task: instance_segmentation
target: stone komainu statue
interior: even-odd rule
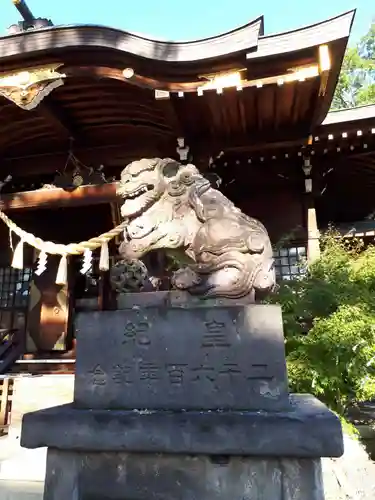
[[[122,172],[118,193],[123,199],[121,214],[129,223],[124,233],[124,240],[120,246],[119,253],[125,261],[140,259],[150,251],[158,249],[172,250],[175,256],[177,250],[183,251],[187,257],[188,266],[177,270],[172,279],[173,287],[204,297],[223,297],[238,298],[251,294],[253,299],[258,294],[264,294],[272,290],[275,284],[275,275],[271,243],[266,230],[260,222],[244,214],[220,192],[212,188],[209,182],[194,165],[183,165],[171,159],[160,159],[156,158],[136,161],[128,165]]]

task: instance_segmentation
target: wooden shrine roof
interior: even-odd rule
[[[259,35],[263,35],[263,16],[243,26],[226,33],[200,40],[181,42],[172,42],[146,38],[140,35],[105,26],[89,25],[50,26],[37,30],[32,30],[13,34],[0,38],[0,58],[8,58],[29,55],[30,57],[38,51],[79,49],[112,50],[124,55],[144,59],[169,65],[177,63],[182,64],[225,57],[234,53],[253,50],[257,47]]]
[[[131,159],[148,156],[176,156],[177,137],[183,137],[195,159],[214,155],[223,150],[240,150],[264,142],[286,141],[306,138],[324,119],[329,109],[350,32],[354,10],[327,21],[286,33],[263,36],[263,17],[223,35],[190,42],[168,42],[152,40],[133,34],[101,26],[58,26],[12,34],[0,38],[0,95],[0,158],[4,172],[23,173],[54,171],[64,165],[72,138],[83,162],[102,162],[110,166],[122,165]],[[326,49],[329,65],[328,69],[323,67],[322,46]]]
[[[354,122],[357,123],[361,120],[368,120],[375,121],[375,104],[371,104],[369,105],[361,106],[354,108],[350,108],[332,111],[328,115],[321,125],[326,126],[335,124],[350,123]]]
[[[374,130],[375,124],[375,104],[333,111],[332,111],[327,115],[321,126],[316,129],[316,134],[344,134],[345,139],[345,134],[353,130],[363,132],[367,130],[367,129]]]

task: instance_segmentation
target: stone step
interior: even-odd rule
[[[7,443],[6,447],[2,447],[0,458],[0,481],[22,481],[43,482],[45,477],[46,469],[46,448],[39,448],[36,450],[28,450],[19,446],[19,442],[18,439],[16,443]]]
[[[10,481],[0,480],[0,484],[1,500],[43,500],[43,492],[44,484],[41,482],[32,482],[14,481]]]
[[[43,376],[22,376],[14,378],[11,417],[11,422],[9,430],[9,435],[13,438],[20,438],[21,430],[22,416],[26,413],[71,402],[73,399],[74,375],[45,375]]]

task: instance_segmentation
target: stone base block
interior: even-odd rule
[[[217,457],[158,454],[129,454],[120,452],[104,453],[73,452],[49,449],[48,454],[44,500],[107,500],[142,499],[153,500],[229,500],[324,500],[320,459],[269,459],[242,457],[221,458]]]
[[[71,405],[66,405],[24,415],[21,443],[26,448],[46,447],[69,450],[84,451],[184,454],[231,455],[279,457],[302,457],[309,458],[342,456],[343,444],[341,425],[337,417],[315,398],[308,395],[292,395],[289,411],[270,412],[264,411],[250,411],[246,412],[226,411],[177,412],[156,410],[152,411],[136,411],[90,410],[78,409]]]
[[[155,410],[268,410],[275,411],[288,409],[288,389],[281,308],[275,305],[213,305],[181,307],[179,303],[173,302],[170,307],[141,307],[115,311],[86,312],[79,314],[76,320],[77,354],[74,399],[76,407],[87,409],[133,410],[133,408]]]
[[[293,395],[290,399],[289,409],[284,411],[191,411],[87,410],[68,405],[44,410],[24,415],[21,445],[28,448],[48,447],[46,478],[44,500],[72,499],[77,500],[229,500],[324,500],[320,458],[325,456],[338,457],[344,452],[341,427],[338,418],[316,399],[308,395]]]

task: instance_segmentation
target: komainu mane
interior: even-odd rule
[[[130,222],[124,233],[124,240],[119,249],[122,258],[126,260],[140,259],[149,252],[156,249],[183,250],[191,262],[188,266],[180,269],[174,274],[172,281],[175,288],[187,290],[191,293],[205,297],[223,297],[238,298],[251,294],[252,298],[259,294],[265,294],[273,289],[275,282],[275,276],[271,244],[266,230],[260,222],[244,214],[220,192],[212,188],[208,180],[203,177],[194,165],[183,165],[171,159],[155,159],[135,161],[127,166],[122,173],[118,194],[124,199],[120,214]]]

